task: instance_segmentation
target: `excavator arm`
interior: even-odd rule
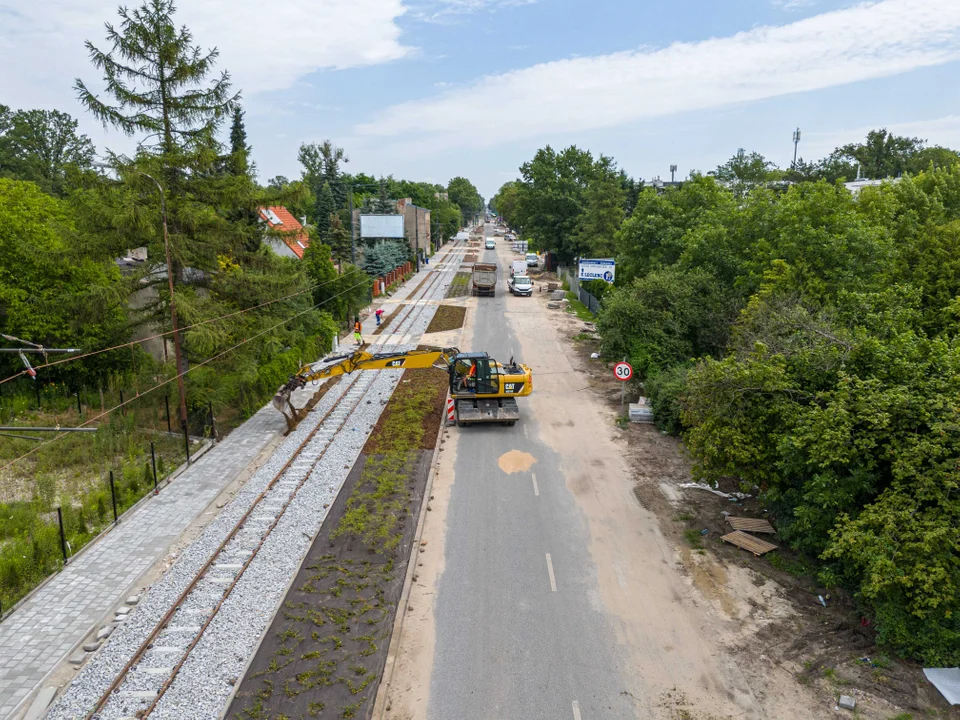
[[[303,366],[279,390],[273,398],[273,406],[283,414],[292,430],[300,419],[299,412],[291,403],[291,395],[293,391],[304,387],[310,382],[351,373],[357,370],[412,369],[436,367],[447,370],[455,357],[460,351],[456,348],[427,348],[403,352],[370,353],[361,350],[348,354],[324,358],[322,367],[316,368],[312,365]]]

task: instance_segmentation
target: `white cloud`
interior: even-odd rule
[[[946,63],[960,58],[960,3],[955,0],[884,0],[815,16],[782,26],[756,28],[727,37],[599,56],[555,61],[498,75],[484,77],[469,86],[448,91],[432,99],[412,101],[390,107],[375,120],[355,128],[358,135],[430,135],[435,142],[493,144],[516,139],[617,126],[637,121],[858,82]],[[477,97],[497,97],[497,104],[510,112],[478,112]]]
[[[786,10],[790,11],[812,6],[818,4],[819,0],[772,0],[773,4]]]
[[[424,22],[442,24],[450,24],[456,22],[456,16],[471,14],[481,12],[493,12],[505,8],[535,4],[539,0],[414,0],[410,5],[413,18]]]
[[[175,18],[178,25],[188,25],[197,44],[204,48],[218,47],[221,54],[218,68],[230,70],[235,86],[249,96],[261,91],[288,88],[302,75],[324,68],[339,69],[377,64],[402,58],[411,51],[400,42],[401,31],[396,21],[405,11],[402,0],[273,0],[267,4],[256,0],[180,0]],[[0,98],[18,107],[57,106],[67,109],[74,76],[95,81],[100,75],[89,63],[83,44],[86,39],[106,50],[104,22],[118,23],[116,0],[10,0],[0,9]]]

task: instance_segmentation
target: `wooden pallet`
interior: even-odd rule
[[[739,517],[727,516],[727,521],[731,526],[735,530],[759,533],[775,534],[776,531],[768,521],[764,519],[745,518]]]
[[[773,550],[777,549],[777,546],[760,539],[756,538],[741,531],[737,530],[719,538],[722,540],[735,545],[752,553],[758,557]]]

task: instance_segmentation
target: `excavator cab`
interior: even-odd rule
[[[532,382],[529,368],[511,363],[505,367],[482,352],[456,354],[449,364],[450,392],[455,402],[456,421],[460,426],[476,423],[496,422],[513,425],[520,416],[515,397],[529,395],[532,388]]]

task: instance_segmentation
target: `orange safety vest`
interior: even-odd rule
[[[360,333],[361,331],[361,324],[360,322],[356,322],[354,326],[354,332],[356,333]]]
[[[475,377],[476,373],[476,364],[472,364],[468,374],[469,377]]]

